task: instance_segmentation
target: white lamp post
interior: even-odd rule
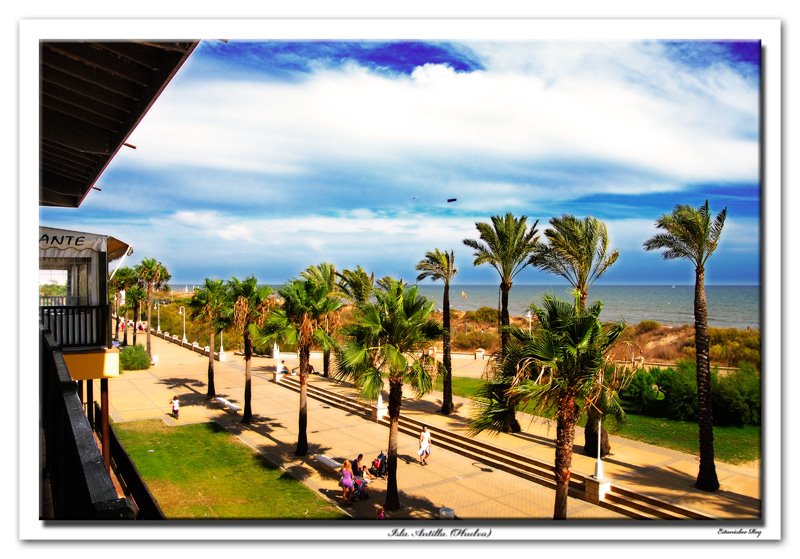
[[[223,338],[223,334],[224,330],[222,328],[220,331],[220,342],[219,361],[222,362],[226,360],[226,356],[224,351]]]
[[[597,438],[597,457],[595,471],[595,476],[598,480],[602,479],[603,475],[603,469],[601,457],[602,439],[602,415],[598,415]],[[600,381],[601,389],[602,391],[603,377],[603,373],[601,369],[600,374]]]
[[[530,309],[525,316],[528,318],[529,324],[529,335],[531,334],[532,330],[532,315],[530,311]]]
[[[157,333],[161,333],[160,324],[160,302],[156,302],[157,316]]]
[[[185,310],[183,306],[179,306],[179,311],[178,315],[183,317],[183,333],[182,342],[185,343],[187,342],[187,339],[185,335]]]

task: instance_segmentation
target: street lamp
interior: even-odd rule
[[[161,333],[160,324],[160,302],[156,302],[157,316],[157,333]]]
[[[224,350],[223,341],[223,337],[224,329],[220,329],[220,348],[219,355],[218,357],[220,362],[222,362],[226,360],[226,356]]]
[[[183,317],[183,333],[182,342],[186,344],[187,340],[185,333],[185,310],[183,306],[180,306],[178,315]]]
[[[529,335],[531,335],[532,329],[532,314],[530,310],[527,311],[526,317],[528,318],[529,324]]]
[[[597,457],[594,477],[599,480],[603,478],[603,469],[601,457],[602,439],[602,415],[600,414],[598,415],[597,438]],[[601,369],[600,373],[600,381],[601,389],[602,391],[603,377],[603,373]]]

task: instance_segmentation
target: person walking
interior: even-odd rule
[[[172,407],[172,414],[175,419],[179,419],[179,407],[180,409],[179,401],[177,396],[173,396],[173,398],[170,402]]]
[[[427,465],[427,459],[429,458],[431,450],[431,434],[426,425],[423,425],[422,429],[420,433],[419,442],[419,449],[418,453],[419,457],[419,461],[421,465]]]
[[[347,502],[352,498],[353,488],[353,472],[352,467],[349,461],[345,459],[340,472],[341,476],[340,481],[340,485],[342,488],[342,500]]]

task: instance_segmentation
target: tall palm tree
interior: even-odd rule
[[[135,279],[133,270],[129,267],[125,266],[117,269],[112,278],[109,279],[109,287],[113,290],[116,313],[116,323],[114,339],[118,341],[118,334],[120,323],[120,309],[122,305],[122,295],[125,290],[134,283]]]
[[[516,219],[510,212],[503,216],[491,216],[491,224],[475,223],[480,239],[465,239],[462,243],[475,250],[473,266],[488,264],[496,270],[500,277],[501,305],[500,321],[501,343],[501,355],[504,354],[509,338],[508,328],[510,321],[508,306],[508,296],[513,284],[514,277],[529,264],[529,258],[538,241],[537,228],[538,220],[528,229],[526,215]],[[521,428],[516,418],[514,406],[508,406],[506,417],[507,430],[511,432],[519,432]],[[501,391],[499,395],[501,399],[506,392]]]
[[[252,420],[251,396],[252,392],[252,335],[257,332],[256,328],[263,325],[269,311],[275,303],[271,296],[273,290],[268,286],[259,286],[253,274],[243,280],[233,277],[227,282],[226,287],[228,303],[233,308],[233,325],[243,337],[245,364],[245,381],[244,404],[242,423],[249,424]]]
[[[354,322],[343,329],[348,340],[339,354],[339,376],[351,378],[364,397],[374,399],[380,394],[384,385],[383,375],[388,376],[389,390],[389,432],[387,464],[388,475],[385,507],[389,510],[397,510],[400,506],[397,477],[397,447],[398,425],[402,401],[403,382],[409,383],[419,396],[432,390],[432,371],[435,367],[435,361],[425,351],[432,341],[441,335],[441,327],[430,316],[434,308],[434,303],[420,295],[416,286],[408,287],[398,280],[386,280],[386,288],[376,291],[376,301],[358,304]]]
[[[707,199],[702,207],[696,208],[686,205],[676,205],[672,213],[661,216],[656,223],[657,228],[666,231],[653,236],[644,243],[645,250],[665,249],[663,253],[664,259],[687,259],[695,265],[694,317],[696,353],[696,371],[698,395],[698,412],[700,459],[699,470],[695,485],[699,490],[714,491],[720,489],[714,460],[712,402],[706,294],[704,284],[706,263],[717,247],[726,217],[727,208],[723,208],[712,221]]]
[[[514,277],[529,264],[529,258],[535,247],[538,240],[537,229],[538,219],[529,230],[527,226],[527,215],[516,219],[510,212],[503,216],[491,216],[491,225],[486,223],[475,223],[480,239],[464,239],[462,243],[475,250],[473,266],[488,264],[494,268],[500,276],[501,306],[501,352],[504,351],[508,338],[508,332],[504,330],[510,325],[508,305],[508,296],[513,284]]]
[[[501,366],[515,379],[508,391],[510,399],[521,404],[534,403],[540,410],[555,412],[557,426],[554,470],[556,481],[556,489],[553,519],[567,518],[567,504],[575,428],[581,412],[580,401],[589,398],[595,401],[613,398],[608,394],[597,394],[609,385],[598,378],[603,372],[606,354],[616,342],[626,327],[623,322],[604,327],[599,319],[603,303],[597,302],[587,310],[550,296],[544,296],[542,308],[531,306],[538,323],[537,329],[530,334],[517,328],[509,330],[515,341],[502,357]],[[489,429],[502,429],[502,418],[492,413],[491,402],[485,402],[472,423],[473,432]],[[616,399],[616,412],[622,414],[621,407]],[[609,410],[612,404],[608,401],[605,405]]]
[[[146,290],[147,319],[146,340],[146,350],[152,361],[150,330],[152,305],[154,292],[168,288],[168,282],[171,278],[171,275],[163,264],[152,258],[144,258],[139,265],[135,266],[135,274]]]
[[[373,292],[374,286],[374,274],[368,274],[359,264],[355,270],[344,269],[340,272],[335,272],[339,279],[338,286],[345,299],[354,305],[368,302]]]
[[[133,332],[133,345],[137,345],[137,334],[141,308],[146,299],[146,291],[140,284],[136,284],[129,287],[126,291],[126,307],[132,310],[133,314],[134,327]]]
[[[444,368],[443,385],[443,400],[441,412],[447,416],[453,412],[452,383],[450,305],[449,294],[451,281],[458,271],[454,264],[454,252],[441,252],[438,248],[433,251],[427,252],[424,259],[417,264],[416,269],[421,272],[417,277],[418,282],[429,277],[434,281],[440,280],[444,282],[443,299],[443,331],[442,335],[443,347],[443,364]]]
[[[279,289],[278,294],[284,300],[281,308],[274,310],[261,329],[259,338],[267,342],[281,339],[297,346],[299,359],[300,397],[298,427],[298,440],[295,452],[296,456],[305,456],[308,452],[307,425],[308,421],[307,388],[310,369],[309,364],[311,347],[315,343],[320,345],[329,352],[333,345],[332,341],[325,329],[325,319],[341,307],[341,301],[332,296],[327,283],[321,283],[307,278],[294,280]]]
[[[339,287],[338,280],[338,276],[335,265],[331,263],[321,263],[314,266],[309,266],[305,271],[301,273],[302,277],[326,287],[328,294],[328,298],[336,298],[340,303],[335,310],[329,312],[323,317],[320,320],[325,333],[329,336],[337,329],[340,315],[341,303],[339,299],[342,294]],[[330,371],[330,363],[331,347],[327,345],[323,347],[323,377],[329,377]]]
[[[531,265],[564,278],[576,289],[580,309],[585,309],[589,287],[607,271],[609,267],[615,263],[619,255],[618,250],[608,251],[608,233],[605,223],[594,217],[579,219],[572,215],[566,214],[550,219],[550,227],[543,232],[549,243],[537,243],[530,260]],[[590,406],[585,430],[584,453],[590,456],[596,456],[599,439],[603,456],[608,455],[611,449],[607,432],[603,428],[598,438],[598,425],[602,410],[598,407]]]
[[[209,327],[209,356],[207,372],[207,399],[216,398],[214,375],[214,345],[215,333],[224,326],[224,318],[228,301],[226,295],[224,280],[206,278],[202,287],[197,288],[189,302],[189,307],[192,317],[208,323]]]

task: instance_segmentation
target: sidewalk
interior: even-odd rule
[[[253,359],[252,405],[255,418],[250,426],[240,424],[241,415],[228,412],[215,403],[206,401],[207,357],[151,335],[154,355],[159,355],[158,365],[146,371],[125,372],[109,383],[111,416],[115,422],[157,418],[173,425],[216,420],[244,442],[299,479],[323,497],[339,503],[338,477],[321,473],[310,456],[324,454],[341,461],[363,453],[367,463],[388,445],[388,428],[308,398],[309,457],[297,458],[293,453],[297,437],[298,394],[272,382],[273,359],[258,357]],[[552,519],[554,491],[435,446],[428,467],[416,464],[417,439],[401,433],[398,438],[398,482],[403,509],[387,514],[387,518],[435,518],[442,507],[452,508],[460,519]],[[696,457],[612,436],[613,455],[603,461],[605,475],[619,486],[720,518],[751,519],[760,518],[760,469],[756,466],[733,466],[717,462],[717,470],[723,488],[713,495],[692,488],[697,468]],[[523,432],[515,435],[482,433],[476,437],[539,460],[553,462],[555,426],[548,421],[520,414]],[[436,427],[464,433],[472,402],[455,396],[456,411],[450,417],[439,414],[441,393],[433,393],[417,401],[410,390],[404,392],[402,413]],[[215,362],[216,393],[242,407],[244,380],[244,357],[228,352],[226,362]],[[386,482],[378,479],[370,485],[371,498],[342,508],[356,518],[374,518],[376,505],[384,502]],[[634,520],[570,497],[567,511],[570,519],[597,519]],[[459,376],[481,376],[485,362],[466,357],[454,359],[454,369]],[[582,455],[577,445],[572,471],[593,474],[596,460]],[[309,382],[322,383],[327,389],[356,396],[351,386],[312,375]],[[178,422],[167,415],[171,396],[177,394],[181,403],[181,418]],[[297,366],[296,354],[281,354],[289,368]],[[321,370],[321,356],[312,353],[313,368]],[[581,431],[576,434],[576,444],[583,441]]]

